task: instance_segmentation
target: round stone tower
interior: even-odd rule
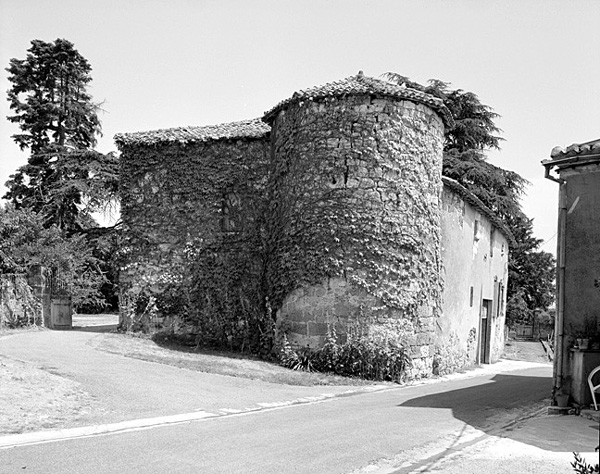
[[[434,321],[441,305],[439,200],[440,196],[444,127],[451,119],[441,100],[420,91],[359,75],[298,92],[266,113],[263,120],[272,125],[271,146],[272,169],[270,175],[271,209],[267,219],[268,251],[273,257],[267,267],[267,279],[280,326],[286,331],[292,343],[302,346],[318,346],[333,325],[341,335],[350,323],[365,325],[373,337],[394,338],[410,349],[415,377],[431,372]]]

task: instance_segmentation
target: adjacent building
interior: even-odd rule
[[[557,308],[555,328],[554,398],[561,394],[568,395],[572,401],[582,405],[589,405],[591,398],[587,384],[587,376],[594,367],[600,365],[600,152],[600,139],[584,143],[574,144],[566,148],[556,147],[552,150],[551,158],[542,162],[546,172],[546,177],[559,184],[557,267]]]

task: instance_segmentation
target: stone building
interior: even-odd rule
[[[571,145],[565,149],[556,146],[552,151],[550,159],[542,162],[546,169],[546,177],[559,184],[559,219],[557,237],[557,309],[555,327],[554,395],[560,394],[569,395],[572,401],[582,405],[589,405],[591,398],[587,384],[587,376],[592,369],[600,364],[600,243],[599,236],[600,228],[600,139],[589,142]],[[592,339],[584,345],[582,341]]]
[[[257,120],[203,127],[191,127],[116,135],[115,140],[121,152],[122,218],[129,232],[128,261],[121,274],[123,324],[132,325],[138,315],[147,313],[163,324],[178,324],[182,321],[162,319],[176,313],[174,299],[162,298],[157,307],[155,296],[171,293],[187,275],[194,275],[193,307],[200,327],[216,314],[222,315],[218,330],[235,346],[250,345],[248,327],[266,331],[260,316],[266,312],[276,318],[278,331],[286,333],[293,345],[318,347],[332,326],[342,332],[352,320],[366,324],[370,333],[396,339],[410,350],[414,377],[431,374],[436,352],[463,363],[497,361],[503,342],[505,292],[510,232],[481,202],[458,183],[441,177],[444,128],[453,120],[441,100],[420,91],[359,75],[294,93]]]

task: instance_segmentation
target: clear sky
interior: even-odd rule
[[[488,154],[491,163],[516,171],[532,183],[522,203],[527,214],[534,219],[535,234],[546,241],[543,249],[554,252],[557,212],[557,184],[544,179],[540,161],[549,157],[551,148],[600,138],[600,0],[417,0],[0,0],[0,88],[3,93],[10,87],[5,70],[11,57],[24,58],[33,38],[49,41],[65,37],[93,65],[91,92],[95,101],[103,103],[103,133],[97,148],[101,152],[117,151],[112,138],[116,133],[191,125],[206,125],[258,117],[297,90],[348,77],[360,71],[375,78],[390,70],[422,83],[433,77],[451,83],[453,87],[474,92],[503,117],[497,121],[504,139],[501,151]],[[10,114],[6,99],[0,102],[0,184],[28,159],[9,138],[19,130],[3,118]]]

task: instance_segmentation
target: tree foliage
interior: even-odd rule
[[[38,214],[26,209],[18,210],[9,204],[4,208],[0,208],[0,273],[24,273],[33,265],[41,265],[52,270],[61,285],[67,289],[76,307],[87,304],[102,305],[104,301],[99,291],[101,286],[106,280],[99,267],[99,261],[93,255],[92,250],[83,236],[67,236],[55,226],[47,227]]]
[[[96,134],[100,132],[100,122],[97,116],[97,109],[86,89],[91,80],[91,67],[87,60],[75,49],[73,44],[63,39],[58,39],[51,44],[40,40],[33,40],[26,59],[22,60],[14,58],[10,60],[9,73],[9,81],[13,84],[7,95],[11,110],[15,110],[15,115],[7,117],[10,122],[18,123],[23,133],[14,135],[13,139],[23,149],[29,148],[33,153],[38,153],[50,144],[69,145],[81,149],[93,148],[96,143]]]
[[[390,72],[383,75],[391,82],[428,93],[443,100],[445,106],[449,109],[455,124],[445,131],[445,142],[444,151],[463,153],[469,151],[482,152],[490,148],[498,149],[502,138],[497,135],[501,131],[495,124],[494,120],[499,117],[490,106],[482,104],[477,96],[471,92],[466,92],[460,89],[452,90],[449,83],[434,79],[428,81],[428,85],[424,86],[412,81],[408,77],[395,73]]]
[[[506,221],[508,226],[514,217],[522,213],[520,203],[525,187],[529,183],[516,173],[493,165],[484,160],[479,153],[466,151],[461,153],[449,152],[444,152],[443,171],[444,175],[461,183],[478,197],[493,211]]]
[[[0,254],[0,271],[24,271],[28,265],[39,264],[52,268],[70,290],[75,305],[102,306],[103,300],[97,289],[102,286],[107,297],[114,297],[114,285],[104,277],[108,275],[115,279],[114,242],[119,236],[106,235],[91,216],[93,212],[103,210],[115,202],[118,189],[118,160],[113,153],[103,154],[94,150],[101,128],[98,116],[99,107],[93,100],[87,89],[92,80],[90,64],[68,40],[58,39],[53,42],[33,40],[24,59],[11,58],[7,71],[11,87],[8,91],[8,99],[12,113],[8,120],[18,125],[21,132],[11,136],[23,151],[30,151],[27,163],[19,168],[6,183],[8,191],[4,197],[12,203],[3,213],[3,218],[10,219],[2,224],[7,239]]]
[[[520,320],[529,320],[537,310],[545,310],[553,301],[554,259],[552,255],[539,249],[542,240],[534,238],[532,221],[523,212],[520,201],[528,182],[517,173],[497,167],[486,161],[485,152],[491,149],[499,149],[502,138],[496,135],[502,131],[494,124],[499,116],[489,106],[482,104],[475,94],[458,89],[451,89],[450,84],[439,80],[429,80],[427,86],[420,85],[401,75],[394,73],[387,73],[383,76],[390,81],[428,93],[443,100],[454,120],[454,124],[445,131],[443,174],[461,183],[477,196],[507,224],[516,239],[511,249],[509,263],[509,281],[507,291],[507,321],[509,325]]]
[[[55,225],[70,232],[76,232],[92,225],[91,212],[98,209],[117,193],[117,160],[113,154],[104,155],[93,150],[101,130],[97,104],[93,103],[87,87],[91,81],[91,66],[68,40],[59,39],[49,43],[39,40],[32,41],[25,59],[12,58],[7,69],[12,86],[8,92],[8,100],[14,115],[9,116],[8,120],[19,125],[21,132],[11,136],[21,149],[30,151],[29,161],[12,175],[7,183],[8,191],[4,197],[9,200],[18,208],[29,209],[43,214],[45,226]]]
[[[530,322],[537,310],[546,310],[554,301],[554,291],[555,261],[551,253],[539,250],[542,240],[533,237],[533,222],[522,213],[514,217],[510,225],[516,241],[515,245],[511,251],[511,257],[509,263],[509,279],[507,291],[508,298],[507,307],[508,324],[512,325],[518,322]]]

